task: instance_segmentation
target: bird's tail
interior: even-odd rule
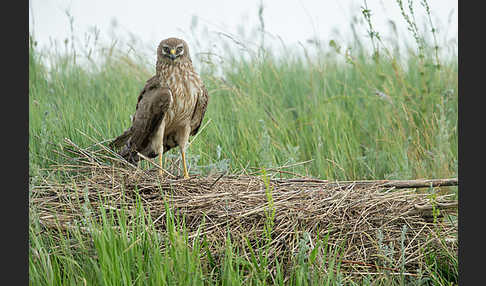
[[[119,148],[126,145],[131,134],[131,129],[129,128],[119,136],[109,143],[109,147],[112,148]]]
[[[136,151],[131,149],[130,146],[129,140],[131,135],[131,130],[130,128],[126,130],[126,131],[109,143],[109,147],[115,149],[122,148],[118,154],[130,163],[135,165],[135,167],[140,159]]]
[[[129,144],[126,144],[119,153],[120,157],[121,156],[130,163],[136,166],[138,165],[138,160],[139,162],[140,158],[135,150],[131,150]]]

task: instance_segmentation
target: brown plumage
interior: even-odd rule
[[[189,177],[185,160],[185,152],[190,135],[195,135],[198,131],[206,111],[209,97],[206,89],[198,74],[194,71],[186,42],[176,38],[167,38],[158,45],[157,54],[156,75],[149,79],[138,97],[135,114],[132,120],[132,126],[110,143],[111,147],[122,148],[119,154],[131,163],[137,164],[139,160],[138,152],[150,158],[159,156],[160,165],[162,154],[174,147],[179,146],[181,150],[185,178]]]

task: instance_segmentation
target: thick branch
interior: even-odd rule
[[[398,189],[401,188],[423,188],[428,187],[451,186],[458,186],[458,178],[451,178],[449,179],[428,179],[406,180],[376,180],[354,181],[350,181],[330,182],[326,180],[312,179],[278,179],[273,181],[280,183],[292,182],[313,183],[321,183],[327,187],[345,187],[350,185],[354,185],[357,187],[374,187],[372,186],[388,188],[393,187]]]
[[[451,186],[457,186],[458,184],[458,179],[456,178],[452,178],[450,179],[429,179],[407,180],[396,180],[390,181],[383,183],[384,188],[385,187],[406,188],[419,188],[428,187]]]

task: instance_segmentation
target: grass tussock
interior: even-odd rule
[[[95,225],[104,224],[108,213],[113,217],[112,231],[138,236],[149,229],[165,237],[172,235],[166,230],[178,228],[186,245],[201,249],[200,240],[204,239],[204,252],[193,259],[203,259],[202,265],[218,269],[224,267],[224,259],[229,247],[239,250],[238,258],[258,269],[265,268],[261,282],[290,279],[295,262],[316,268],[318,278],[331,263],[338,263],[340,279],[362,279],[371,273],[402,277],[422,277],[427,266],[426,260],[431,254],[442,253],[438,260],[443,261],[457,253],[457,226],[451,214],[457,216],[457,202],[451,194],[441,195],[438,187],[422,194],[410,189],[410,185],[388,181],[332,182],[309,178],[279,179],[280,170],[256,174],[197,176],[184,180],[169,176],[161,178],[156,167],[146,171],[129,165],[98,143],[88,149],[80,149],[68,140],[65,150],[78,155],[69,164],[56,166],[49,172],[65,174],[70,173],[77,174],[64,181],[55,175],[31,187],[31,205],[38,217],[38,224],[45,229],[61,230],[56,239],[63,240],[65,234],[78,231],[85,237],[97,232]],[[140,207],[150,220],[145,230],[139,225]],[[117,226],[121,221],[128,225],[121,229]],[[150,277],[141,277],[143,282],[152,281]],[[330,260],[330,251],[339,256]],[[455,182],[443,181],[444,185]],[[112,247],[132,247],[128,245]],[[159,245],[163,249],[169,245]]]

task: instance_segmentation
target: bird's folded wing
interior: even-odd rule
[[[115,147],[120,147],[124,145],[129,141],[131,150],[139,150],[145,147],[148,143],[150,136],[156,129],[169,107],[171,99],[170,89],[166,86],[162,86],[156,76],[152,76],[146,83],[137,100],[136,110],[132,122],[132,126],[110,143],[110,146]]]
[[[195,135],[198,131],[200,127],[206,111],[208,103],[209,97],[208,92],[204,85],[202,87],[202,91],[203,91],[199,96],[197,100],[194,112],[192,116],[191,123],[191,129],[192,127],[191,135]]]
[[[130,140],[130,148],[133,150],[139,150],[146,147],[151,136],[156,130],[169,108],[171,99],[170,90],[168,86],[160,86],[147,90],[140,99],[137,105],[137,109],[133,119],[132,128],[131,126],[132,132]]]

